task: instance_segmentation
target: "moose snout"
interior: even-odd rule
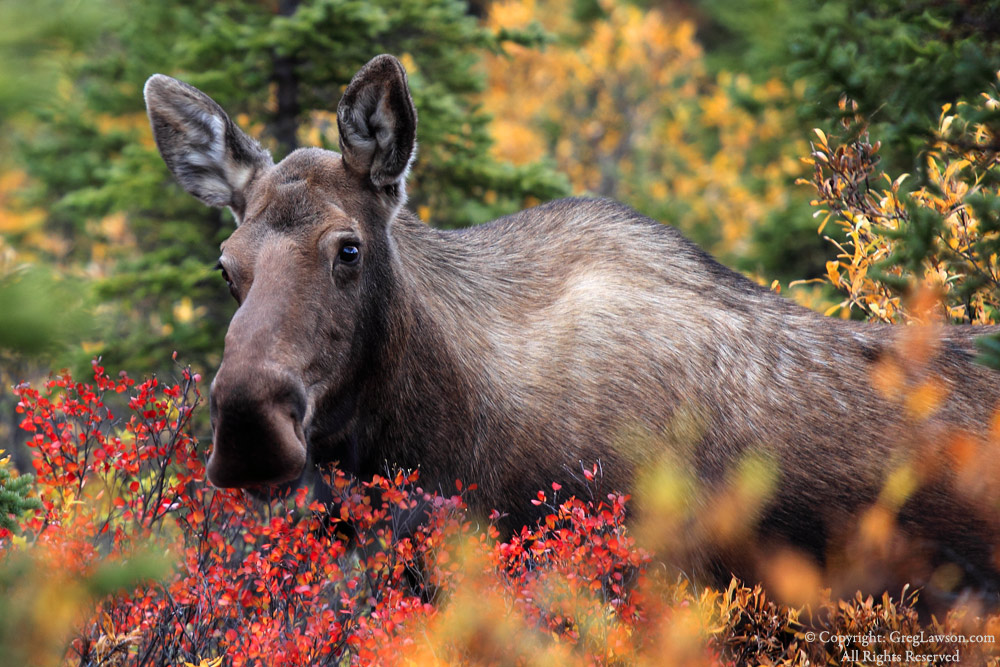
[[[213,433],[213,448],[207,466],[208,478],[213,485],[220,487],[242,487],[277,484],[294,480],[301,476],[307,460],[307,447],[302,426],[307,404],[305,392],[301,382],[283,371],[256,368],[227,372],[224,365],[213,383],[210,396]]]

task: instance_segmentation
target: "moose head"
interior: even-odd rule
[[[169,169],[188,192],[210,206],[231,208],[238,228],[222,245],[219,269],[239,307],[226,334],[224,358],[211,389],[211,413],[215,444],[208,465],[209,480],[221,487],[282,483],[300,477],[307,461],[308,440],[335,441],[350,430],[357,379],[377,362],[371,342],[383,340],[388,312],[375,304],[385,304],[394,285],[386,266],[392,250],[390,227],[406,199],[405,181],[414,156],[417,118],[403,67],[393,56],[377,56],[356,74],[343,96],[337,112],[342,154],[318,149],[297,150],[277,165],[259,143],[245,134],[215,102],[199,90],[165,75],[153,75],[145,85],[145,98],[156,143]]]

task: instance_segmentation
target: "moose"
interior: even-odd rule
[[[909,575],[926,583],[943,563],[959,573],[960,585],[991,592],[997,588],[1000,533],[996,504],[965,494],[949,443],[958,437],[984,450],[993,443],[989,421],[1000,401],[1000,374],[974,362],[974,338],[995,328],[954,325],[925,330],[920,359],[906,353],[905,340],[920,338],[915,328],[837,320],[809,311],[725,267],[670,227],[611,200],[576,198],[550,202],[469,229],[446,231],[428,225],[405,208],[407,176],[416,154],[417,115],[404,69],[396,58],[382,54],[357,71],[336,109],[340,151],[299,148],[278,163],[204,92],[162,74],[149,78],[144,93],[155,141],[165,163],[183,188],[209,206],[231,208],[238,226],[222,245],[218,268],[238,306],[225,335],[224,357],[210,390],[213,445],[207,467],[210,483],[220,487],[257,487],[299,480],[310,463],[334,462],[360,477],[393,467],[418,468],[427,487],[462,481],[479,486],[469,499],[475,511],[501,510],[514,528],[537,518],[529,499],[555,481],[580,497],[589,492],[579,466],[600,461],[605,488],[631,493],[641,473],[672,457],[688,459],[698,480],[709,486],[722,484],[734,463],[758,452],[775,465],[777,481],[744,540],[711,553],[709,569],[735,570],[742,556],[786,544],[822,564],[846,522],[879,501],[894,470],[910,462],[909,489],[894,507],[899,531],[921,548],[929,565]],[[873,380],[883,368],[893,369],[903,389],[933,380],[941,398],[918,415]]]

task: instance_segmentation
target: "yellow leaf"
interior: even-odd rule
[[[964,159],[960,159],[949,163],[945,171],[944,178],[947,181],[952,179],[957,171],[969,166],[970,162]]]
[[[837,286],[840,282],[841,278],[839,271],[839,263],[833,260],[826,262],[826,266],[827,274],[831,283]]]
[[[949,129],[955,118],[955,116],[947,116],[942,118],[939,131],[939,134],[946,135]]]
[[[913,469],[909,465],[899,467],[891,472],[882,491],[880,500],[889,508],[896,509],[902,506],[905,502],[916,490],[919,485],[919,480]]]
[[[109,613],[105,612],[102,615],[102,627],[104,634],[114,637],[115,636],[114,629],[114,623]]]
[[[841,302],[843,303],[836,304],[828,308],[824,312],[824,316],[831,316],[844,306],[846,302]]]
[[[818,233],[821,234],[832,216],[832,213],[826,211],[826,215],[820,225],[818,229]],[[822,213],[825,211],[817,211],[817,213]]]
[[[218,667],[222,664],[223,656],[212,659],[201,659],[197,665],[189,662],[184,662],[184,667]]]

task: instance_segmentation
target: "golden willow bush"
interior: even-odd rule
[[[1000,189],[996,173],[1000,163],[1000,145],[995,114],[1000,105],[996,89],[974,101],[944,106],[936,133],[937,140],[926,156],[925,181],[912,191],[905,190],[910,174],[888,175],[878,169],[880,142],[870,140],[863,119],[853,116],[854,104],[844,98],[840,108],[847,114],[843,126],[857,137],[842,142],[818,129],[807,163],[813,166],[813,176],[807,183],[815,189],[821,234],[832,219],[842,229],[842,236],[830,239],[838,248],[838,260],[828,262],[826,280],[846,296],[826,312],[847,317],[856,312],[871,320],[898,322],[927,319],[924,307],[908,308],[902,296],[923,289],[941,301],[934,315],[940,320],[986,324],[1000,323],[1000,267],[997,254],[998,227],[995,220]]]
[[[573,18],[572,0],[537,3],[532,0],[506,0],[492,4],[488,24],[495,29],[522,29],[538,21],[553,41],[543,50],[510,45],[487,61],[489,85],[482,102],[493,116],[494,153],[500,159],[522,164],[549,158],[569,177],[576,193],[590,193],[626,201],[651,217],[672,222],[720,255],[734,257],[744,254],[753,229],[762,224],[768,214],[787,206],[796,191],[788,186],[802,173],[798,159],[805,151],[805,143],[789,137],[787,128],[793,125],[790,101],[796,94],[775,78],[758,85],[742,74],[709,74],[693,22],[624,3],[600,2],[606,18],[584,27]]]

